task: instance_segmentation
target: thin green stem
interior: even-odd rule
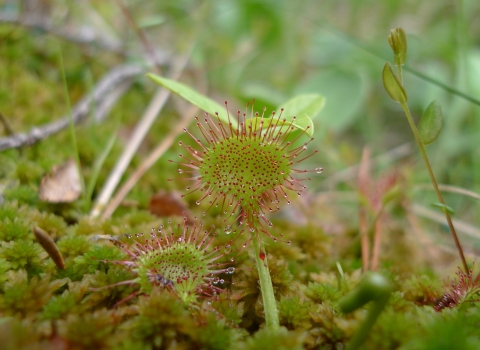
[[[63,54],[60,47],[59,54],[59,59],[61,72],[66,102],[67,102],[67,106],[69,118],[69,126],[71,141],[78,173],[80,176],[80,182],[82,190],[82,195],[85,196],[85,185],[83,177],[81,175],[81,170],[80,159],[77,140],[76,138],[75,127],[71,110],[71,104],[68,90],[68,86],[65,71],[63,58]]]
[[[445,207],[445,202],[442,195],[440,191],[432,169],[424,146],[421,140],[417,129],[410,112],[407,103],[400,103],[404,111],[411,128],[425,164],[427,168],[430,178],[439,201]],[[465,272],[468,273],[469,269],[459,240],[452,222],[450,215],[447,210],[443,210],[450,230],[456,246],[464,268]]]
[[[266,254],[263,246],[263,242],[254,239],[255,259],[258,271],[261,291],[264,309],[265,319],[266,325],[269,330],[276,331],[279,329],[279,320],[276,302],[272,283],[270,273],[268,268]]]
[[[364,342],[380,314],[387,304],[393,289],[391,282],[379,273],[370,273],[365,276],[355,288],[341,299],[339,303],[340,310],[345,313],[349,313],[362,307],[368,303],[372,303],[369,309],[366,317],[361,324],[359,328],[347,346],[346,350],[357,350]]]

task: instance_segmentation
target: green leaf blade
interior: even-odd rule
[[[312,119],[316,117],[323,108],[325,104],[325,99],[322,95],[316,94],[305,94],[294,97],[283,104],[279,108],[283,108],[282,114],[289,123],[292,120],[293,116],[297,116],[293,124],[297,129],[304,130],[310,137],[313,135],[314,127]]]
[[[202,110],[212,115],[219,114],[219,118],[223,121],[228,124],[228,118],[224,107],[207,97],[201,94],[189,87],[177,81],[166,78],[150,73],[145,75],[156,83],[166,88],[172,92],[182,97]],[[235,128],[237,124],[236,120],[232,117],[230,121]]]
[[[397,102],[402,103],[407,103],[407,96],[405,91],[402,85],[393,71],[389,63],[387,62],[384,67],[382,74],[382,78],[385,89],[392,99]]]
[[[433,100],[426,109],[421,118],[418,125],[418,129],[421,141],[425,145],[433,143],[438,137],[441,131],[443,124],[443,119],[441,107],[439,103],[435,100]]]

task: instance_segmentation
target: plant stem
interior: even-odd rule
[[[255,259],[258,271],[260,286],[264,308],[265,320],[267,328],[272,331],[277,331],[279,327],[279,321],[278,314],[274,292],[270,274],[268,267],[267,262],[266,254],[263,246],[263,242],[259,239],[258,240],[254,239]],[[264,260],[259,256],[264,254]]]
[[[465,271],[468,275],[469,269],[462,248],[451,219],[450,215],[446,209],[445,211],[445,202],[441,193],[437,182],[434,175],[424,146],[419,135],[418,130],[414,122],[406,102],[401,102],[402,109],[403,109],[413,133],[417,144],[420,150],[423,159],[426,166],[432,183],[438,199],[440,203],[444,206],[443,210],[451,233],[458,251],[461,260]],[[397,64],[397,70],[398,78],[403,87],[402,66]]]
[[[411,128],[425,164],[427,168],[430,178],[440,203],[445,207],[445,203],[442,195],[439,189],[438,184],[433,173],[425,148],[421,140],[417,129],[410,112],[407,103],[400,103],[405,113]],[[469,269],[462,248],[451,219],[450,215],[447,210],[443,210],[450,230],[462,262],[464,270],[468,274]]]

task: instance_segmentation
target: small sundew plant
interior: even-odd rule
[[[209,230],[204,228],[203,223],[194,223],[191,227],[186,224],[188,218],[184,218],[183,224],[164,226],[154,229],[148,234],[128,234],[112,241],[129,256],[128,260],[114,262],[128,267],[138,276],[134,279],[121,282],[107,287],[129,284],[140,284],[140,290],[135,294],[142,293],[149,294],[156,285],[170,290],[188,305],[195,303],[199,297],[206,298],[215,297],[224,290],[219,287],[225,282],[220,278],[220,274],[234,274],[235,268],[226,263],[219,262],[226,254],[227,249],[222,251],[217,247],[212,247],[212,242],[216,234],[213,227]]]
[[[261,115],[253,110],[253,103],[250,113],[237,111],[236,121],[230,115],[227,102],[225,102],[227,124],[223,124],[218,113],[213,117],[206,112],[203,121],[196,117],[196,125],[203,137],[204,142],[185,129],[183,130],[199,145],[197,149],[179,142],[181,146],[185,147],[190,156],[179,155],[183,160],[177,163],[181,166],[178,173],[190,175],[182,180],[193,181],[192,185],[187,187],[187,194],[198,191],[204,192],[195,204],[199,205],[204,201],[208,201],[208,209],[220,206],[222,214],[226,216],[224,222],[232,218],[240,224],[238,229],[226,224],[224,231],[228,234],[235,232],[237,238],[246,230],[251,233],[242,247],[245,247],[255,236],[254,250],[263,302],[266,324],[269,329],[276,331],[279,327],[279,318],[271,279],[267,264],[266,255],[260,233],[264,233],[275,241],[279,239],[271,234],[268,228],[273,226],[264,214],[280,210],[279,204],[283,198],[289,203],[289,191],[299,195],[307,187],[302,183],[310,178],[298,178],[297,175],[310,172],[321,173],[323,169],[306,170],[298,169],[297,165],[319,151],[316,150],[308,154],[304,154],[313,138],[297,147],[297,142],[303,134],[308,134],[309,125],[302,129],[297,135],[292,134],[297,128],[295,115],[289,121],[282,117],[284,109],[276,116],[274,111],[270,116],[265,116],[265,107]]]
[[[253,105],[249,118],[246,113],[237,112],[236,123],[239,127],[234,127],[228,110],[227,102],[225,102],[228,119],[228,126],[224,126],[217,113],[215,119],[206,113],[203,121],[196,117],[196,125],[204,137],[204,143],[186,129],[183,130],[200,146],[198,150],[179,142],[179,144],[187,149],[192,158],[179,155],[184,161],[178,162],[181,167],[177,172],[192,175],[184,180],[192,180],[194,184],[185,188],[191,193],[197,191],[204,192],[195,204],[199,205],[204,201],[208,201],[209,208],[221,206],[222,213],[227,216],[226,221],[232,217],[241,224],[245,224],[252,233],[263,232],[276,241],[278,239],[268,231],[267,227],[272,227],[272,223],[266,218],[265,213],[279,211],[279,204],[282,198],[289,204],[288,193],[293,192],[299,195],[306,187],[302,182],[310,179],[297,177],[294,175],[310,172],[321,173],[323,169],[301,170],[295,166],[319,151],[316,150],[307,155],[303,155],[312,139],[297,147],[292,146],[306,132],[308,127],[293,138],[291,133],[298,128],[294,127],[295,115],[289,123],[282,115],[283,109],[277,117],[274,111],[270,117],[265,116],[265,107],[260,117],[259,112],[253,112]],[[225,229],[226,233],[237,232],[228,225]]]

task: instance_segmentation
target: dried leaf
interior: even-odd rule
[[[160,217],[177,216],[187,216],[187,222],[193,222],[191,215],[188,210],[187,206],[182,199],[180,195],[176,192],[169,192],[162,190],[156,194],[151,197],[149,205],[149,209],[151,213],[155,215]]]
[[[74,160],[70,159],[62,165],[52,169],[52,174],[44,176],[40,184],[39,195],[40,200],[55,203],[65,203],[72,202],[79,198],[82,189],[81,187],[80,178],[76,164]]]

